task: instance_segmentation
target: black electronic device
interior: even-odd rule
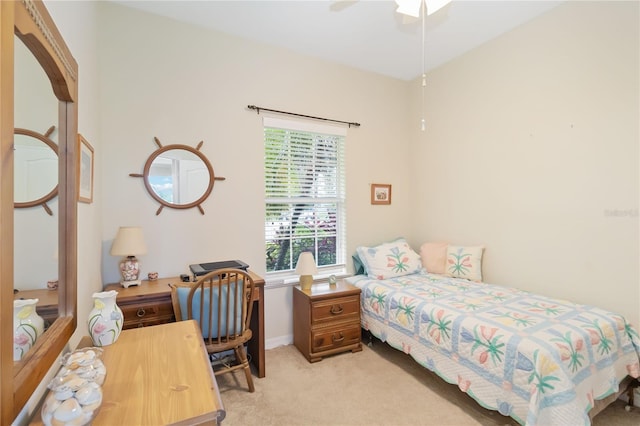
[[[249,265],[242,261],[238,260],[230,260],[226,261],[222,261],[212,262],[197,264],[193,264],[189,266],[190,269],[194,276],[194,280],[198,277],[219,269],[231,268],[244,270],[245,272],[249,267]]]
[[[180,274],[180,278],[182,282],[190,282],[190,279],[188,275],[186,274]]]

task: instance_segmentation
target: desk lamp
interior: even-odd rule
[[[120,269],[122,277],[121,284],[124,288],[135,285],[139,285],[142,281],[139,279],[140,273],[139,263],[135,255],[146,255],[147,251],[142,232],[142,228],[138,227],[120,227],[110,250],[110,254],[116,256],[126,256],[120,263]]]
[[[300,277],[300,285],[302,290],[310,290],[313,282],[313,274],[317,274],[317,268],[313,256],[312,252],[302,252],[299,256],[295,271]]]

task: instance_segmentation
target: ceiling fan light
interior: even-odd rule
[[[421,17],[420,16],[420,11],[422,0],[394,0],[398,6],[395,12],[399,13],[417,18]]]
[[[427,15],[430,15],[436,12],[451,2],[453,0],[425,0],[427,11]]]

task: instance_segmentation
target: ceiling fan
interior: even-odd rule
[[[430,15],[441,9],[453,0],[395,0],[395,2],[398,6],[396,12],[413,17],[419,18],[423,3],[426,8],[426,14]]]
[[[426,8],[426,14],[429,15],[433,14],[451,2],[453,0],[395,0],[395,2],[398,6],[396,12],[404,15],[407,17],[420,18],[420,14],[423,4]],[[330,9],[334,11],[340,11],[359,2],[361,0],[336,0],[331,4]]]

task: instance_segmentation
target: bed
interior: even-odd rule
[[[418,363],[432,371],[448,382],[455,384],[484,407],[511,417],[521,424],[542,425],[590,424],[590,412],[599,400],[615,398],[630,379],[640,376],[640,339],[636,331],[622,316],[594,307],[549,298],[512,288],[427,272],[420,262],[421,258],[403,243],[386,249],[386,268],[402,263],[401,273],[390,276],[373,272],[375,262],[364,260],[364,274],[348,277],[347,281],[361,289],[361,326],[384,342],[412,356]],[[406,256],[408,249],[412,258],[418,256],[418,265]],[[367,252],[380,255],[379,247]]]

